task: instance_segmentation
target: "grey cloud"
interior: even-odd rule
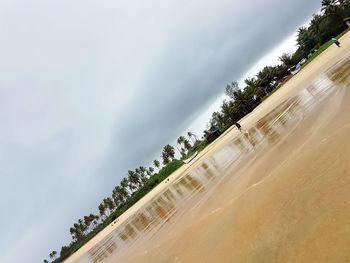
[[[267,1],[261,2],[255,1],[256,5],[242,6],[239,11],[230,16],[231,10],[225,10],[215,22],[204,27],[200,20],[197,24],[185,26],[170,37],[171,41],[160,53],[160,57],[155,60],[155,64],[148,72],[148,76],[142,84],[143,88],[132,101],[126,115],[122,122],[118,121],[116,129],[115,141],[111,145],[113,156],[122,156],[126,154],[125,159],[135,159],[129,165],[140,162],[149,156],[153,157],[154,151],[176,136],[194,119],[190,118],[213,98],[222,92],[226,83],[232,80],[237,79],[261,56],[282,39],[296,30],[297,26],[304,22],[319,5],[319,1],[310,1],[306,3],[302,1]],[[147,144],[148,141],[160,143]],[[125,162],[122,158],[119,165]],[[182,25],[189,21],[182,21]],[[126,130],[122,127],[131,127]],[[202,19],[206,22],[205,15]]]
[[[226,83],[241,76],[263,55],[281,40],[292,33],[320,7],[320,0],[288,0],[217,1],[126,1],[15,1],[0,2],[0,32],[2,39],[0,46],[0,69],[2,73],[0,79],[0,170],[2,179],[0,208],[7,216],[1,218],[0,262],[39,262],[53,249],[59,250],[62,245],[69,242],[69,227],[80,217],[94,211],[103,197],[109,194],[128,169],[147,164],[160,155],[161,147],[176,138],[208,104],[221,94]]]

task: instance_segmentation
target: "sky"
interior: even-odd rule
[[[0,190],[0,263],[42,262],[52,250],[60,251],[61,246],[70,243],[69,229],[78,219],[92,212],[97,214],[97,207],[104,197],[108,196],[128,170],[141,165],[149,166],[152,160],[159,157],[162,147],[189,129],[199,131],[205,124],[209,109],[214,109],[222,98],[225,85],[233,80],[241,80],[249,73],[253,74],[263,63],[272,61],[283,48],[293,49],[291,44],[298,27],[310,19],[311,15],[320,9],[320,0],[252,0],[248,2],[240,0],[151,0],[147,1],[95,0],[25,0],[1,0],[0,5],[0,172],[1,179]]]
[[[297,33],[293,33],[279,44],[258,60],[254,64],[249,70],[237,79],[240,88],[244,87],[244,80],[250,77],[254,76],[267,65],[276,65],[281,63],[279,57],[284,53],[292,53],[297,50],[296,41]],[[191,131],[196,134],[203,134],[203,130],[210,128],[210,120],[214,111],[220,111],[222,104],[224,100],[228,100],[228,98],[223,92],[219,97],[204,110],[200,112],[198,117],[194,119],[191,123],[185,130],[187,131]],[[307,26],[309,22],[305,22],[302,26]],[[172,142],[176,144],[176,141]]]

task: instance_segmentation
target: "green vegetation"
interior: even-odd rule
[[[160,169],[158,173],[151,175],[136,191],[131,194],[125,193],[126,197],[123,202],[119,202],[118,192],[113,191],[112,198],[105,198],[99,207],[100,216],[90,214],[82,220],[80,218],[71,230],[73,241],[69,247],[63,247],[60,254],[60,258],[52,262],[60,262],[76,251],[92,238],[126,211],[155,187],[164,180],[171,174],[184,164],[179,160],[173,159],[166,165]],[[91,223],[93,223],[94,227],[91,231],[86,231],[91,227]],[[120,203],[118,207],[112,204]]]
[[[332,40],[330,40],[325,43],[318,49],[313,53],[311,57],[309,57],[305,64],[304,64],[302,68],[303,68],[316,58],[318,56],[321,54],[328,48],[333,44]],[[339,39],[348,31],[343,31],[343,32],[339,34],[336,38]]]
[[[197,151],[201,151],[209,144],[207,139],[214,127],[223,132],[253,110],[267,97],[284,84],[291,76],[289,69],[297,64],[303,59],[309,58],[307,63],[311,62],[314,58],[331,45],[331,38],[340,34],[347,28],[342,19],[350,16],[350,0],[322,0],[322,12],[313,16],[309,26],[300,28],[296,39],[298,48],[294,54],[282,54],[280,58],[281,64],[273,66],[266,66],[255,76],[245,80],[245,87],[239,87],[236,80],[226,86],[225,90],[228,100],[223,101],[220,111],[213,113],[209,123],[208,129],[204,131],[204,136],[200,139],[190,131],[184,136],[180,136],[175,147],[168,144],[163,149],[161,155],[161,162],[155,159],[150,167],[140,166],[127,172],[126,176],[120,181],[119,185],[115,186],[110,197],[104,198],[98,208],[98,215],[90,214],[78,220],[69,230],[73,241],[67,246],[62,247],[58,257],[56,251],[52,251],[49,256],[54,263],[62,262],[128,209],[177,169],[183,165],[183,160],[188,158]],[[181,160],[175,159],[175,152],[176,148],[181,156]],[[312,52],[317,49],[317,53]],[[48,262],[45,258],[44,262]]]

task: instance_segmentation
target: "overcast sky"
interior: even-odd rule
[[[320,8],[320,0],[230,0],[189,0],[185,1],[173,0],[124,1],[116,0],[61,0],[57,1],[39,0],[1,0],[0,5],[0,132],[0,210],[0,263],[42,262],[52,250],[60,251],[61,246],[70,243],[69,227],[80,218],[91,212],[97,212],[97,206],[112,190],[129,169],[141,165],[148,166],[153,159],[159,157],[162,146],[174,140],[188,127],[222,94],[226,83],[235,79],[239,80],[254,64],[283,40],[292,34]]]

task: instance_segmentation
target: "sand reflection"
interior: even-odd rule
[[[112,261],[120,255],[126,255],[135,248],[141,246],[169,225],[179,224],[174,218],[180,218],[191,205],[195,206],[200,200],[205,200],[206,193],[224,181],[227,170],[244,163],[250,158],[259,154],[269,147],[276,146],[303,123],[306,117],[324,101],[337,91],[337,84],[349,85],[348,78],[350,71],[349,60],[345,60],[332,70],[320,76],[296,95],[284,101],[268,113],[245,132],[241,133],[229,143],[225,145],[203,161],[197,164],[188,172],[169,185],[166,189],[144,206],[88,252],[88,256],[81,259],[80,262],[97,262]]]

